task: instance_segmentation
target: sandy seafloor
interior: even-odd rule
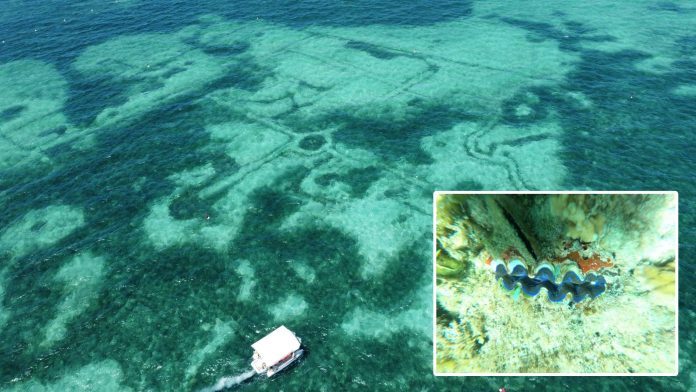
[[[311,351],[304,361],[280,378],[243,384],[242,390],[496,390],[504,384],[509,390],[696,391],[694,332],[694,196],[696,104],[696,5],[686,1],[640,1],[576,3],[479,1],[407,2],[251,1],[5,1],[0,10],[0,389],[11,391],[98,390],[102,391],[195,390],[247,369],[251,343],[282,322],[298,333]],[[518,189],[655,189],[680,191],[680,372],[677,378],[435,378],[432,374],[432,190]]]

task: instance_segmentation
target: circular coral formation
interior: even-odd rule
[[[320,150],[319,149],[326,144],[326,139],[321,135],[309,135],[300,140],[299,147],[305,150],[312,151]]]

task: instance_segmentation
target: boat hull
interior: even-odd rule
[[[279,372],[283,370],[298,360],[304,354],[304,350],[301,348],[291,354],[287,359],[280,362],[272,366],[267,367],[259,360],[254,359],[252,362],[252,366],[255,372],[260,375],[264,374],[268,377],[271,377]]]

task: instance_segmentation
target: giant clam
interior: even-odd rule
[[[518,259],[514,259],[507,263],[502,260],[495,260],[491,263],[491,267],[495,273],[496,279],[500,281],[502,286],[508,290],[514,290],[519,286],[524,294],[534,298],[540,293],[542,288],[546,289],[548,299],[553,302],[560,302],[564,300],[570,295],[573,302],[580,302],[587,297],[595,298],[605,292],[607,284],[603,276],[593,273],[584,274],[579,268],[570,263],[566,263],[559,265],[554,265],[544,262],[537,265],[531,275],[525,263]]]

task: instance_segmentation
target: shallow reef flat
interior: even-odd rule
[[[675,373],[676,318],[676,198],[674,194],[650,195],[445,195],[438,196],[438,217],[436,367],[442,373]]]
[[[0,169],[7,169],[26,162],[36,164],[49,159],[42,151],[61,142],[61,138],[68,130],[70,126],[62,110],[66,97],[67,82],[52,65],[36,60],[19,60],[0,64],[0,83],[4,91],[0,100],[0,119],[3,129],[0,139]]]
[[[432,353],[431,206],[434,189],[548,189],[618,186],[602,177],[603,165],[639,156],[663,169],[655,151],[626,151],[601,141],[617,123],[631,125],[631,135],[646,149],[634,117],[641,113],[649,129],[663,129],[650,120],[669,116],[678,131],[689,121],[680,109],[690,98],[688,7],[643,2],[595,7],[520,7],[503,3],[455,2],[416,7],[406,3],[352,7],[333,2],[315,13],[302,1],[282,6],[208,1],[197,4],[134,1],[69,3],[65,8],[38,4],[32,13],[13,1],[0,15],[0,117],[0,353],[0,390],[197,390],[247,368],[250,344],[282,322],[302,336],[312,353],[297,368],[272,382],[252,382],[244,387],[251,390],[420,389],[462,389],[460,380],[430,378]],[[672,289],[667,265],[639,264],[634,267],[637,287],[655,287],[647,293],[666,308]],[[639,256],[658,258],[664,249],[636,237],[615,256],[627,263]],[[515,304],[526,313],[552,306],[538,298],[516,302],[503,289],[491,291],[485,301]],[[577,212],[562,218],[578,238],[592,238],[601,218],[580,219]],[[463,327],[483,343],[486,332],[483,321]],[[496,379],[479,379],[471,388],[500,388]],[[684,379],[655,382],[685,391]],[[463,287],[451,282],[441,288],[455,297]],[[558,338],[566,331],[540,318]],[[537,390],[562,385],[531,380]],[[558,345],[545,336],[542,346],[551,353]],[[653,92],[649,96],[626,98],[637,89]],[[621,317],[609,313],[601,320],[616,324]],[[645,25],[660,33],[659,42],[652,40]],[[655,6],[652,20],[640,12]],[[596,80],[594,70],[614,79]],[[669,315],[656,312],[642,322]],[[632,160],[626,170],[633,174],[637,167]],[[614,364],[627,365],[626,354]],[[445,265],[457,275],[459,265]],[[612,298],[607,291],[596,303]],[[616,300],[622,310],[632,305]]]

